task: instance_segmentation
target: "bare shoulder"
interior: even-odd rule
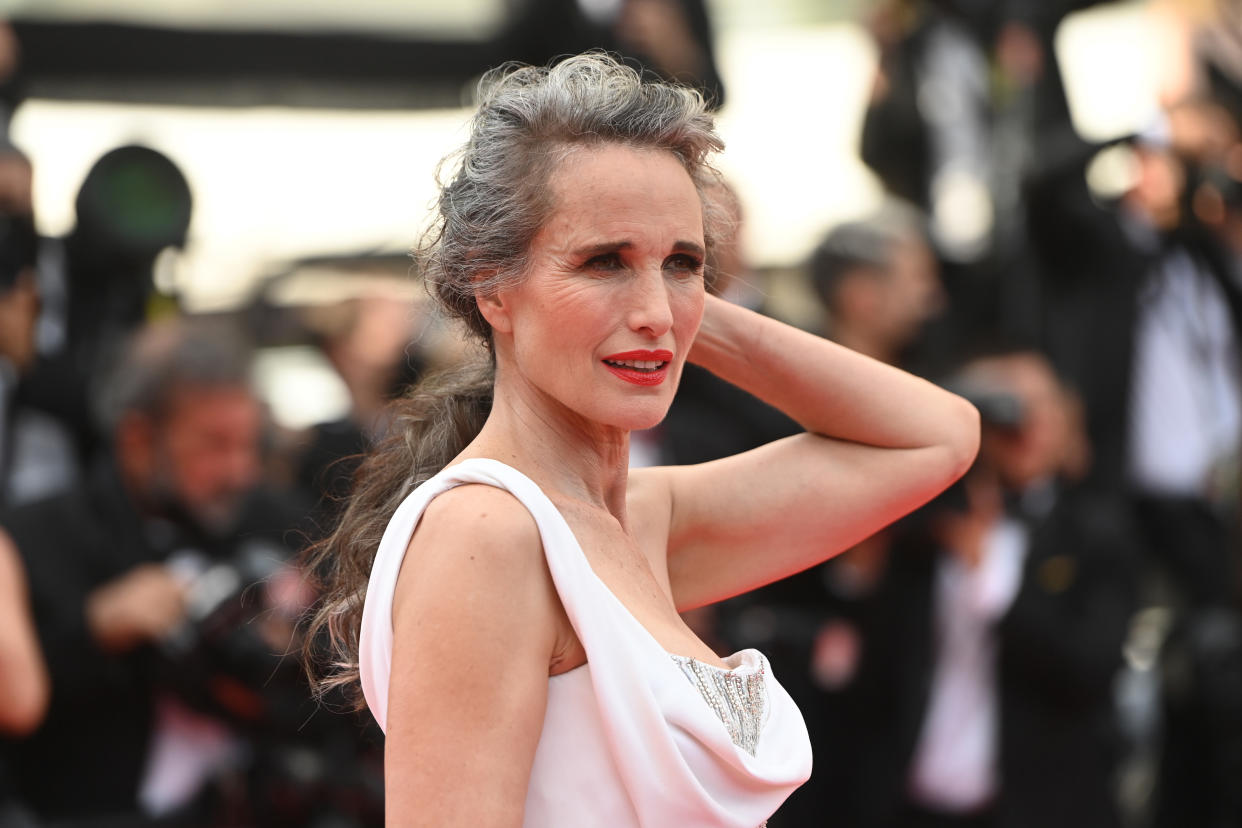
[[[389,688],[385,768],[387,798],[391,813],[450,816],[434,822],[458,824],[517,824],[545,712],[549,677],[568,626],[545,561],[537,525],[520,501],[506,491],[483,484],[467,484],[441,494],[429,504],[409,543],[394,596],[392,665]]]
[[[438,496],[428,505],[411,538],[398,582],[394,613],[395,618],[411,592],[423,593],[424,598],[460,601],[461,594],[455,587],[507,593],[526,580],[540,581],[546,571],[539,531],[532,515],[518,499],[503,489],[483,484],[468,484],[456,487]],[[430,590],[417,588],[418,583],[431,586]]]
[[[465,484],[453,488],[434,498],[427,507],[412,540],[411,549],[418,543],[420,535],[444,534],[458,539],[458,543],[471,542],[504,541],[495,548],[496,552],[540,545],[540,537],[534,518],[525,506],[512,494],[506,490],[486,484]]]

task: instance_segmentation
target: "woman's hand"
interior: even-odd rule
[[[917,377],[813,335],[713,297],[708,297],[702,324],[689,359],[783,411],[808,432],[737,456],[695,466],[661,469],[654,473],[666,486],[671,519],[667,562],[675,601],[680,609],[719,600],[805,569],[849,547],[934,497],[966,471],[977,452],[979,436],[978,412],[964,400]]]

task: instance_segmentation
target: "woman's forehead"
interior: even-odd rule
[[[693,230],[698,237],[702,237],[702,203],[694,183],[676,156],[664,150],[638,149],[625,146],[608,145],[598,148],[586,148],[574,153],[558,166],[548,181],[553,203],[548,225],[576,226],[591,225],[675,225],[683,233]]]
[[[566,153],[552,171],[549,182],[554,191],[562,188],[594,184],[615,186],[658,178],[667,179],[669,184],[694,189],[693,181],[680,159],[671,151],[659,148],[636,147],[619,143],[604,143],[579,146]]]

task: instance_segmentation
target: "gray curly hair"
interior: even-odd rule
[[[490,343],[491,331],[474,302],[476,290],[485,293],[520,280],[526,274],[530,244],[553,207],[547,183],[554,170],[574,150],[589,145],[616,144],[669,151],[680,160],[696,185],[704,210],[705,241],[709,252],[722,233],[729,232],[727,212],[717,205],[712,185],[720,178],[707,159],[723,147],[701,93],[687,87],[643,81],[636,71],[602,52],[588,52],[544,68],[510,64],[488,72],[479,83],[479,103],[466,144],[442,162],[440,172],[455,163],[455,173],[447,184],[442,181],[437,216],[417,254],[428,289],[450,315],[464,320],[472,333]]]

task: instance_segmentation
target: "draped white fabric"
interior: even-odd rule
[[[420,517],[431,499],[457,484],[480,483],[506,489],[521,501],[535,518],[554,583],[571,622],[587,653],[588,664],[549,680],[548,703],[526,803],[526,826],[644,826],[710,826],[754,828],[768,818],[794,789],[809,777],[811,762],[809,738],[798,708],[768,669],[766,673],[767,713],[754,756],[734,745],[724,724],[684,675],[680,667],[595,574],[571,530],[555,506],[528,477],[496,460],[472,459],[446,469],[413,491],[390,520],[374,564],[364,608],[360,642],[361,682],[367,702],[380,727],[385,728],[392,649],[392,599],[404,552]]]

